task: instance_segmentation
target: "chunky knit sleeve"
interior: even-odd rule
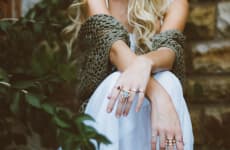
[[[175,50],[176,58],[176,59],[174,63],[173,68],[172,70],[175,74],[180,80],[183,83],[185,76],[185,70],[184,53],[184,48],[185,36],[180,31],[176,30],[167,30],[167,31],[154,35],[155,36],[151,39],[152,43],[152,50],[156,50],[160,48],[161,47],[166,47],[172,49],[174,52]]]
[[[88,18],[81,28],[78,35],[77,41],[78,49],[85,52],[83,57],[85,57],[82,70],[80,74],[80,81],[78,85],[77,92],[78,97],[83,100],[89,97],[102,80],[111,72],[113,67],[111,63],[110,64],[109,53],[112,45],[115,41],[122,40],[128,44],[129,44],[129,39],[127,31],[124,28],[121,23],[111,16],[103,14],[99,14]]]

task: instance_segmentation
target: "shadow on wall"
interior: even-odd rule
[[[220,116],[221,120],[216,117],[212,116],[205,116],[204,123],[204,137],[206,138],[207,144],[208,145],[215,145],[220,148],[230,149],[230,129],[229,131],[230,123],[230,113],[225,113]]]

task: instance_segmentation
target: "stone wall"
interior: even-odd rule
[[[185,87],[185,95],[191,114],[194,131],[195,141],[195,150],[230,150],[230,70],[230,0],[190,0],[190,14],[185,32],[187,36],[188,40],[186,47],[187,80]],[[23,0],[23,15],[32,5],[32,4],[39,0]],[[3,10],[3,3],[1,6],[1,10]]]
[[[185,88],[185,94],[191,114],[195,139],[195,150],[230,150],[230,70],[230,0],[190,0],[190,14],[185,32],[187,36],[188,40],[186,47],[187,80]]]

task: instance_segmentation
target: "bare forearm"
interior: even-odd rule
[[[110,15],[110,14],[107,8],[104,0],[87,0],[88,14],[88,16],[92,16],[98,14],[106,14]]]
[[[161,32],[164,31],[172,29],[176,29],[181,31],[185,30],[184,29],[188,14],[189,6],[188,0],[174,0],[170,6],[169,7],[166,13],[164,20],[163,26],[161,28]]]
[[[187,20],[188,10],[189,4],[187,0],[174,0],[170,6],[169,7],[165,16],[164,22],[161,28],[161,32],[168,30],[177,29],[175,30],[183,31],[185,26],[186,20]],[[154,65],[152,69],[153,72],[156,72],[164,70],[171,70],[176,57],[174,51],[168,48],[164,47],[163,47],[155,51],[149,52],[149,53],[145,55],[152,60]]]
[[[165,18],[164,23],[161,28],[161,32],[172,29],[183,30],[186,20],[188,7],[188,3],[187,0],[174,0],[167,12]],[[112,63],[116,66],[118,70],[123,71],[128,67],[137,56],[133,53],[125,42],[121,41],[116,41],[112,46],[111,50],[110,51],[110,59]],[[155,51],[153,51],[146,54],[144,56],[148,59],[152,60],[153,64],[152,68],[152,72],[156,72],[164,70],[169,70],[171,69],[175,59],[175,53],[173,50],[163,47]],[[92,0],[88,0],[89,15],[91,16],[97,14],[110,14],[106,7],[104,0],[97,0],[99,1]],[[149,82],[149,85],[153,85],[157,83],[156,81],[151,79]],[[151,86],[148,86],[151,92]],[[151,95],[151,93],[147,94],[146,92],[146,95]]]
[[[146,54],[144,56],[150,59],[151,60],[153,65],[152,66],[152,73],[154,73],[165,70],[171,70],[175,59],[175,52],[168,48],[164,47],[160,48],[156,51],[153,51]]]
[[[127,45],[124,41],[118,40],[120,41],[117,41],[113,44],[111,49],[110,52],[110,59],[113,65],[114,64],[116,66],[119,71],[123,71],[131,64],[133,60],[137,57],[135,53],[131,52],[130,48]]]

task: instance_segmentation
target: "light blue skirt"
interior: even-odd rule
[[[99,150],[151,150],[151,117],[150,115],[151,111],[151,107],[146,97],[145,99],[140,112],[136,113],[135,108],[137,100],[136,96],[128,117],[115,118],[115,108],[112,113],[107,113],[106,110],[109,100],[106,98],[111,91],[120,75],[120,72],[114,72],[107,77],[96,89],[91,97],[87,106],[85,112],[93,117],[96,121],[95,123],[91,122],[85,122],[98,130],[98,132],[103,134],[113,143],[110,145],[101,145]],[[155,74],[154,77],[168,93],[172,100],[177,112],[179,116],[181,126],[183,134],[184,146],[184,150],[193,150],[193,145],[194,141],[191,122],[189,112],[185,101],[183,96],[183,92],[181,84],[177,77],[170,71],[164,71]],[[159,140],[158,138],[157,150],[159,150]]]

